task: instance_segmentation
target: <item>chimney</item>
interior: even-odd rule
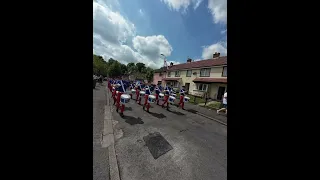
[[[173,66],[173,62],[172,63],[171,61],[170,66]]]
[[[193,59],[189,58],[187,59],[187,63],[189,63],[193,61],[191,60]]]
[[[220,53],[216,52],[213,54],[213,58],[217,58],[220,57]]]

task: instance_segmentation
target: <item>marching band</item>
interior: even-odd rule
[[[116,111],[118,112],[120,107],[120,116],[123,117],[124,115],[123,113],[125,108],[125,104],[129,102],[133,97],[135,93],[135,100],[137,104],[141,105],[141,100],[143,96],[144,98],[143,110],[149,111],[151,103],[155,103],[163,108],[169,109],[169,104],[174,104],[176,98],[176,94],[173,89],[170,85],[166,85],[164,90],[160,84],[153,86],[149,84],[145,84],[139,81],[130,81],[110,79],[109,78],[107,87],[111,93],[112,91],[112,97],[115,103],[113,103],[116,107]],[[191,99],[185,95],[187,91],[185,91],[184,86],[180,89],[179,94],[180,94],[178,106],[180,109],[180,105],[184,111],[184,103],[189,101]],[[163,102],[160,105],[160,99]]]

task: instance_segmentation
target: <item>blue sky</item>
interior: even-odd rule
[[[131,62],[142,62],[153,68],[158,68],[163,65],[163,58],[159,55],[162,53],[166,55],[169,62],[180,63],[186,62],[187,57],[197,60],[209,58],[215,52],[219,52],[223,55],[227,55],[226,30],[226,0],[97,0],[93,2],[93,16],[94,20],[93,29],[93,50],[95,54],[102,55],[105,59],[114,58],[125,64]]]

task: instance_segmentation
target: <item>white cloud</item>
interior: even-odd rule
[[[227,0],[208,0],[208,7],[213,17],[213,22],[216,23],[227,23]]]
[[[98,0],[93,2],[93,52],[104,57],[105,60],[112,58],[119,60],[122,63],[126,64],[130,62],[135,62],[133,63],[141,62],[153,68],[160,68],[163,64],[163,60],[160,54],[162,53],[167,56],[171,56],[172,48],[167,39],[163,35],[151,36],[143,37],[145,36],[136,36],[136,30],[134,24],[124,17],[118,12],[116,10],[119,6],[118,0]],[[132,41],[133,49],[130,45]],[[111,5],[107,4],[110,3]]]
[[[181,8],[182,12],[186,12],[186,11],[188,7],[188,6],[192,4],[194,9],[196,9],[200,4],[203,0],[160,0],[163,2],[172,10],[179,11]]]
[[[222,29],[221,34],[225,34],[227,31],[227,29],[224,30],[223,31]]]
[[[204,59],[208,59],[212,58],[212,56],[215,52],[219,52],[221,55],[222,56],[228,55],[227,54],[227,43],[225,42],[218,42],[218,43],[210,45],[211,46],[205,46],[203,47],[202,58]]]
[[[215,23],[221,23],[226,24],[227,20],[227,0],[208,0],[208,6],[207,6],[211,14],[212,14],[214,24]],[[170,10],[180,11],[181,10],[184,14],[191,4],[195,10],[200,5],[203,0],[160,0],[163,2],[168,6]]]
[[[141,14],[143,17],[144,13],[142,9],[141,9],[139,9],[140,16]]]

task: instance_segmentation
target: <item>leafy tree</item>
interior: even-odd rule
[[[144,72],[142,71],[146,68],[144,63],[139,63],[141,62],[137,63],[136,65],[138,72],[141,72],[139,73]]]
[[[121,64],[117,61],[116,61],[112,63],[110,67],[108,67],[108,74],[111,78],[112,77],[120,76],[122,72],[121,71]]]

